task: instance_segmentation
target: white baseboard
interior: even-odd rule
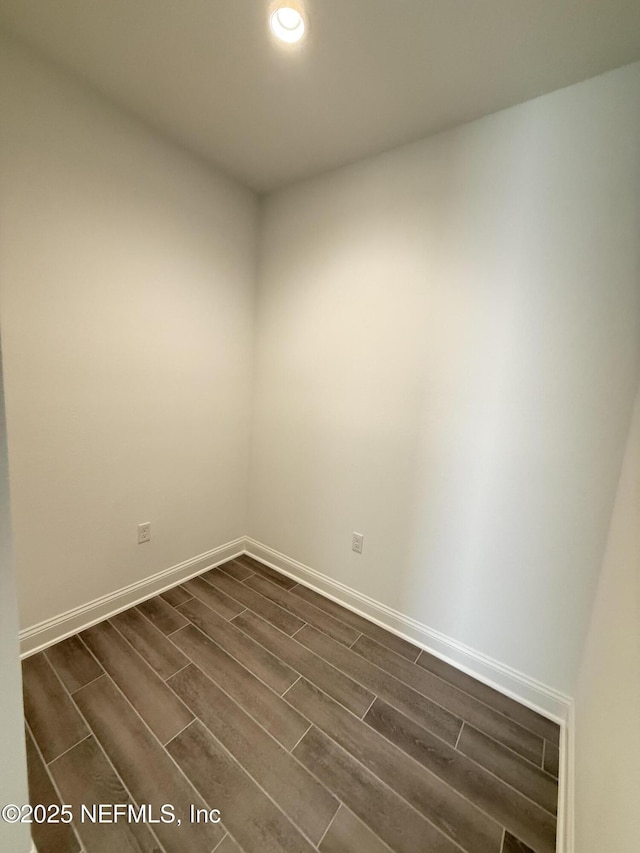
[[[559,780],[559,790],[557,836],[558,842],[557,853],[574,853],[575,845],[574,825],[575,805],[575,708],[573,700],[570,700],[566,723],[561,729]]]
[[[162,592],[209,569],[241,554],[245,551],[245,538],[241,537],[162,571],[25,629],[19,633],[21,658],[27,657],[82,630]]]
[[[557,848],[557,853],[573,853],[573,699],[533,678],[425,625],[247,536],[245,552],[250,556],[318,592],[422,648],[482,682],[558,723],[561,727]]]
[[[516,670],[445,635],[331,578],[248,537],[246,548],[247,554],[328,597],[466,672],[475,678],[524,704],[561,725],[565,723],[571,698]]]
[[[244,553],[322,594],[442,659],[471,676],[560,724],[561,728],[557,853],[574,853],[573,834],[573,818],[574,764],[573,699],[516,670],[445,635],[249,537],[242,537],[40,623],[20,632],[21,658],[26,657],[224,562]],[[30,853],[37,853],[35,845]]]

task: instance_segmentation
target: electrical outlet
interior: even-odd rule
[[[137,528],[138,532],[138,544],[142,544],[150,541],[151,537],[151,522],[139,524]]]
[[[352,550],[357,553],[361,554],[363,550],[363,542],[364,538],[363,534],[353,532],[352,537]]]

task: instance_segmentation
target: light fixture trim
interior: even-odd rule
[[[289,0],[289,2],[283,2],[272,9],[269,19],[270,28],[273,35],[280,41],[290,45],[296,44],[304,37],[307,27],[306,17],[302,8],[295,0]]]

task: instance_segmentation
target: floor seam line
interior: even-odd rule
[[[244,610],[232,617],[231,621],[242,615],[248,610],[259,615],[261,615],[251,607],[243,602],[232,594],[219,589],[213,584],[208,581],[203,576],[203,580],[219,592],[221,592],[225,595],[244,607]],[[241,582],[224,572],[224,574],[240,586],[245,588],[245,589],[261,598],[270,605],[276,607],[287,616],[293,616],[287,611],[278,605],[273,603],[268,598],[252,588],[245,586],[243,582]],[[275,627],[277,627],[276,625],[264,616],[260,616]],[[300,628],[296,629],[295,633],[303,627],[304,627],[304,623]],[[279,627],[278,630],[282,630]]]
[[[273,797],[253,775],[235,756],[197,714],[193,722],[199,722],[210,736],[215,740],[241,770],[262,792],[284,816],[287,820],[311,845],[315,846],[311,838],[287,813],[282,806],[277,803]],[[306,772],[335,800],[339,803],[339,798],[319,779],[295,756],[290,752],[271,735],[263,729],[268,736],[287,754]],[[189,780],[193,788],[205,799],[193,781]],[[237,704],[225,691],[220,688],[231,701]],[[247,712],[242,709],[246,715]],[[207,677],[206,673],[202,674]]]
[[[484,808],[471,800],[467,795],[456,788],[438,774],[401,748],[387,737],[351,712],[349,712],[358,720],[368,727],[373,732],[416,764],[425,771],[476,809],[499,827],[503,827],[502,822],[492,815]],[[414,806],[402,795],[397,792],[374,771],[369,768],[348,750],[335,740],[333,736],[312,721],[313,725],[321,731],[376,778],[427,820],[434,823]],[[557,820],[556,816],[549,812],[543,807],[477,762],[470,758],[465,753],[459,752],[463,756],[494,777],[500,782],[542,810],[553,819]],[[451,748],[451,744],[449,744],[433,732],[427,729],[431,735],[437,738]],[[450,836],[433,824],[441,832],[453,840]],[[322,689],[318,688],[327,695]]]
[[[219,648],[223,653],[228,655],[232,660],[244,669],[247,673],[258,681],[278,698],[284,699],[283,694],[279,694],[275,689],[265,682],[257,675],[240,661],[235,658],[232,654],[228,652],[218,643],[196,625],[192,623],[193,628],[201,634],[210,642]],[[236,704],[240,707],[242,707],[238,701],[228,694],[226,690],[219,685],[217,681],[206,673],[186,652],[176,645],[176,646],[189,660],[189,664],[197,668],[208,678],[215,684]],[[298,675],[294,683],[286,688],[285,692],[289,690],[301,677],[292,667],[288,667]],[[255,720],[267,734],[270,734],[259,721]],[[167,686],[175,693],[171,685],[167,681]],[[253,719],[255,719],[248,711],[244,711]]]
[[[45,760],[41,750],[33,733],[33,730],[25,718],[25,726],[29,733],[33,745],[45,770],[46,775],[56,794],[61,805],[65,803],[58,785],[53,777]],[[84,850],[84,846],[77,830],[72,821],[71,828],[73,835],[79,846],[80,850]],[[92,729],[88,727],[90,733],[92,734]]]
[[[180,773],[188,783],[192,789],[197,791],[195,786],[173,758],[169,752],[162,743],[156,734],[142,717],[134,706],[118,685],[108,673],[106,673],[106,677],[110,680],[114,687],[129,706],[134,714],[137,716],[143,726],[150,734],[160,747],[162,751],[166,754],[176,767]],[[194,714],[194,718],[190,721],[189,726],[198,719]],[[96,742],[101,746],[100,742],[96,734],[95,736]],[[115,769],[113,766],[114,771],[119,778],[121,778]],[[207,803],[209,802],[203,797],[201,797],[204,802]],[[130,796],[131,796],[129,789],[125,786],[126,789]],[[103,751],[108,759],[108,756],[105,749]],[[133,797],[132,798],[133,802],[137,802]],[[79,714],[82,713],[78,707]],[[88,723],[83,715],[83,719]],[[89,727],[91,731],[93,731],[90,726]],[[191,714],[191,709],[188,709]]]
[[[70,697],[74,696],[72,695],[79,690],[83,689],[83,687],[87,686],[102,677],[105,673],[104,668],[101,667],[102,671],[100,674],[84,684],[78,687],[73,690],[69,690]]]
[[[293,636],[306,625],[308,625],[325,634],[335,641],[345,645],[342,641],[337,639],[322,627],[310,622],[304,612],[305,606],[317,612],[320,616],[335,622],[337,626],[349,628],[342,622],[315,605],[297,596],[293,600],[303,606],[301,615],[300,611],[290,610],[277,600],[251,586],[249,588],[266,598],[274,604],[305,623],[298,631],[294,632]],[[290,594],[291,590],[282,588],[267,577],[256,573],[251,577],[258,577],[273,586],[275,590],[285,596]],[[358,633],[358,636],[353,640],[351,644],[345,644],[350,648],[362,635]],[[246,578],[247,581],[252,578]]]
[[[307,652],[311,654],[342,676],[346,677],[358,687],[363,690],[368,694],[372,694],[372,691],[361,684],[343,672],[337,667],[318,654],[290,636],[280,631],[284,637],[290,640],[294,640],[299,645]],[[238,626],[237,627],[248,637],[261,646],[280,660],[282,660],[276,653],[259,641],[254,639],[251,635]],[[326,691],[312,678],[300,672],[300,677],[302,677],[318,689],[326,693]],[[341,701],[331,696],[330,698],[346,710],[353,714],[357,717],[357,715]],[[291,664],[284,661],[281,661],[286,664],[289,668],[297,672],[298,670]],[[260,618],[258,614],[254,614]]]
[[[392,794],[403,802],[407,806],[419,815],[423,820],[429,824],[441,835],[465,853],[471,853],[463,848],[460,843],[453,838],[450,834],[436,825],[432,819],[428,817],[401,794],[390,785],[375,772],[365,765],[360,759],[339,743],[330,735],[314,723],[312,723],[321,733],[330,740],[341,750],[347,754],[350,758],[378,781],[386,789],[392,792]],[[437,778],[444,784],[460,796],[463,796],[456,789],[444,782],[431,771],[430,771],[418,762],[417,763],[425,770]],[[503,829],[502,825],[492,817],[483,812],[487,817],[495,823],[498,828]],[[340,799],[337,794],[333,795],[338,799]],[[463,797],[468,803],[470,801]],[[379,735],[386,740],[383,735]],[[349,808],[348,804],[344,804]],[[355,717],[356,720],[360,719]],[[376,834],[375,831],[371,830]],[[386,742],[391,743],[391,741]]]
[[[370,660],[355,649],[350,649],[369,665],[381,671],[385,676],[393,679],[412,691],[422,698],[451,716],[466,722],[472,727],[509,749],[515,754],[526,760],[538,769],[541,769],[540,765],[536,764],[525,756],[513,749],[503,742],[492,736],[487,734],[483,729],[467,720],[458,713],[452,710],[435,699],[410,684],[406,681]],[[532,735],[542,740],[541,736],[527,729],[509,718],[505,717],[498,711],[485,703],[475,700],[485,707],[494,712],[499,714],[508,722],[513,723],[524,729]],[[371,692],[371,688],[367,688],[362,682],[350,675],[345,670],[340,668],[337,664],[333,664],[336,668]]]
[[[43,656],[77,712],[87,728],[88,734],[67,748],[48,763],[44,761],[41,752],[31,729],[26,721],[27,728],[40,761],[44,767],[49,781],[62,803],[59,788],[53,779],[51,768],[58,760],[89,739],[93,738],[108,766],[122,788],[123,793],[129,798],[130,802],[138,805],[137,800],[133,798],[131,792],[120,775],[92,727],[76,703],[76,695],[85,687],[89,687],[101,678],[105,677],[135,716],[154,742],[158,744],[161,751],[171,762],[192,791],[207,805],[211,808],[215,807],[215,803],[209,804],[209,800],[181,766],[169,751],[169,747],[183,734],[196,723],[201,726],[225,754],[229,756],[234,765],[261,793],[296,831],[309,842],[315,851],[323,844],[331,828],[340,814],[344,811],[351,816],[350,820],[360,820],[380,840],[381,844],[390,849],[395,849],[378,834],[360,814],[369,814],[369,810],[365,808],[365,804],[356,799],[359,811],[355,812],[336,792],[333,786],[323,781],[316,775],[315,771],[300,758],[293,754],[311,731],[315,730],[320,732],[356,765],[362,767],[370,779],[382,786],[383,801],[389,800],[392,806],[394,801],[390,796],[397,798],[396,802],[401,802],[418,815],[441,837],[448,840],[458,853],[469,853],[468,846],[474,847],[476,839],[484,837],[490,838],[492,843],[488,846],[493,850],[494,844],[499,840],[499,848],[493,853],[504,853],[507,833],[521,839],[523,833],[529,844],[537,837],[544,840],[550,838],[552,825],[557,833],[558,815],[529,795],[488,767],[482,761],[477,760],[460,748],[462,744],[467,742],[462,740],[465,726],[470,729],[470,733],[477,732],[479,738],[486,738],[485,749],[488,749],[488,760],[499,768],[504,764],[507,769],[507,775],[512,775],[514,780],[518,780],[523,777],[531,789],[536,790],[541,789],[544,798],[551,802],[555,788],[557,793],[559,779],[545,769],[545,762],[549,753],[558,748],[553,739],[540,734],[492,705],[488,702],[478,697],[418,663],[423,653],[428,654],[426,650],[418,647],[417,655],[415,660],[411,660],[384,643],[380,639],[365,632],[359,631],[347,622],[343,622],[339,617],[299,595],[295,598],[300,601],[303,611],[307,606],[312,608],[318,622],[322,623],[325,618],[333,621],[328,623],[331,628],[332,622],[348,631],[355,631],[357,635],[350,645],[342,642],[321,628],[308,621],[293,610],[289,610],[281,604],[258,590],[247,584],[253,578],[257,578],[270,584],[269,589],[273,586],[276,599],[279,595],[283,600],[290,601],[290,595],[295,595],[297,590],[307,589],[315,593],[311,588],[299,582],[289,589],[280,586],[261,572],[255,571],[241,581],[226,571],[223,564],[215,568],[219,571],[218,576],[227,577],[239,586],[243,586],[255,595],[259,597],[259,601],[254,603],[261,605],[263,601],[276,608],[275,614],[280,611],[288,616],[298,620],[303,623],[293,633],[289,634],[253,608],[244,604],[232,595],[220,589],[200,575],[196,576],[203,579],[213,589],[228,598],[232,602],[244,607],[240,612],[229,619],[223,616],[216,610],[197,596],[192,596],[175,608],[167,602],[164,602],[179,614],[186,620],[186,624],[181,626],[166,634],[149,618],[142,611],[138,611],[143,618],[163,637],[170,642],[172,648],[176,649],[183,655],[187,662],[164,679],[112,621],[110,616],[103,620],[100,624],[108,623],[122,639],[135,657],[141,660],[144,665],[155,674],[160,681],[167,686],[171,693],[180,703],[182,707],[192,715],[192,719],[164,743],[160,739],[119,685],[110,674],[102,665],[83,638],[82,631],[72,635],[80,640],[81,645],[100,667],[101,674],[72,691],[64,683],[60,674],[47,655],[47,649],[42,650]],[[176,692],[175,688],[169,682],[175,677],[185,672],[190,666],[200,673],[204,679],[214,685],[233,704],[229,715],[234,719],[239,719],[236,711],[246,716],[247,720],[256,725],[254,738],[258,744],[262,743],[267,744],[263,737],[268,738],[270,743],[277,745],[284,754],[289,757],[312,779],[338,804],[318,840],[314,843],[309,835],[301,827],[295,818],[290,817],[290,813],[297,813],[302,822],[309,825],[311,830],[317,835],[321,829],[323,821],[314,820],[306,807],[296,808],[296,797],[291,798],[291,792],[298,789],[291,782],[288,788],[283,789],[273,782],[270,773],[270,765],[258,762],[253,768],[252,755],[244,756],[241,751],[237,754],[242,757],[236,758],[237,747],[233,738],[229,739],[224,728],[220,729],[221,736],[226,738],[230,744],[229,748],[204,721]],[[276,703],[277,723],[273,727],[275,731],[281,730],[285,738],[291,731],[291,726],[282,726],[279,721],[287,717],[286,707],[294,712],[307,727],[291,747],[287,747],[262,724],[263,718],[268,722],[273,718],[262,707],[258,707],[251,711],[247,710],[247,701],[249,706],[254,706],[255,702],[249,701],[250,695],[241,688],[238,700],[228,692],[226,684],[233,690],[235,681],[235,673],[231,669],[232,679],[228,679],[226,673],[226,666],[218,667],[213,664],[209,666],[214,675],[210,675],[186,652],[176,642],[176,635],[186,627],[191,627],[222,654],[228,656],[228,660],[241,668],[237,671],[242,677],[242,684],[245,684],[245,675],[257,681],[249,681],[249,688],[253,687],[258,688],[258,684],[285,703],[283,707]],[[448,707],[425,692],[411,684],[410,680],[414,670],[418,672],[428,673],[428,677],[421,677],[429,683],[433,679],[438,679],[432,683],[437,695],[439,686],[446,685],[445,695],[450,692],[454,700],[459,699],[458,703],[464,710],[470,703],[472,709],[481,719],[485,716],[481,711],[482,706],[491,712],[488,723],[490,729],[495,728],[497,732],[502,730],[500,724],[502,720],[508,725],[507,734],[513,734],[517,736],[518,732],[510,732],[510,727],[516,727],[522,731],[523,736],[530,735],[541,742],[541,758],[531,759],[496,737],[486,732],[476,724],[470,722]],[[399,715],[400,720],[404,719],[415,725],[418,731],[422,729],[431,737],[436,738],[432,743],[435,758],[432,763],[435,768],[439,768],[438,756],[444,756],[446,766],[443,771],[446,775],[450,760],[453,767],[450,782],[435,769],[424,763],[420,760],[426,756],[427,760],[431,761],[431,750],[423,751],[415,750],[420,759],[404,749],[411,748],[411,744],[400,745],[402,738],[398,738],[398,744],[390,737],[394,736],[395,728],[390,735],[376,729],[374,724],[376,712],[372,723],[365,719],[378,699],[383,703],[388,703]],[[295,698],[288,695],[303,678],[310,686],[320,694],[327,697],[331,703],[335,703],[334,713],[339,709],[343,712],[348,714],[350,720],[356,721],[375,737],[380,739],[377,744],[368,740],[368,735],[362,730],[353,730],[354,740],[349,736],[342,737],[340,741],[335,739],[336,732],[340,738],[341,726],[332,726],[332,717],[327,719],[316,699],[313,705],[309,705],[313,712],[313,718],[321,720],[323,727],[317,725],[294,704]],[[234,651],[230,651],[221,644],[216,637],[209,634],[182,612],[180,608],[194,602],[214,614],[217,620],[222,620],[212,626],[205,617],[205,610],[201,611],[204,619],[203,624],[208,625],[210,630],[216,634],[220,633],[229,648],[240,649],[250,665],[237,658]],[[358,648],[353,648],[361,638],[379,646],[381,650],[405,662],[408,666],[404,667],[398,666],[398,671],[403,672],[403,677],[398,676],[392,671],[393,665],[393,657],[388,668],[368,658],[360,652]],[[453,746],[447,738],[449,730],[452,737],[455,727],[445,718],[442,726],[436,726],[442,730],[444,734],[439,734],[428,725],[417,720],[424,716],[424,701],[414,706],[418,699],[427,701],[433,707],[434,721],[426,714],[426,722],[438,723],[437,708],[459,722],[459,728]],[[316,680],[316,676],[311,677],[303,671],[299,671],[300,661],[303,665],[302,669],[310,667],[312,673],[315,668],[321,681],[326,682],[329,688],[344,697],[354,706],[358,704],[357,698],[360,691],[373,696],[367,708],[360,714],[348,707],[339,699],[335,699],[331,693]],[[436,792],[441,791],[438,796],[443,798],[448,807],[443,811],[433,807],[433,817],[428,817],[420,808],[431,808],[431,799],[426,800],[416,795],[416,791],[421,791],[425,785],[428,791],[431,778],[437,782]],[[294,681],[282,691],[268,683],[249,666],[252,665],[262,674],[266,673],[273,681],[283,683],[284,679],[296,676]],[[462,835],[463,841],[458,840],[460,829],[464,824],[457,820],[453,821],[447,819],[447,815],[460,813],[460,820],[464,821],[466,815],[473,819],[467,825],[468,840]],[[225,832],[210,853],[217,851],[229,835],[230,841],[237,845],[234,834],[230,832],[222,819],[219,827]],[[385,689],[382,698],[379,693],[361,680],[363,666],[364,666],[364,680],[376,685],[379,681],[378,676],[383,677],[382,684]],[[352,802],[353,797],[348,777],[336,783],[337,789],[345,791]],[[257,630],[257,635],[263,637],[259,640],[235,621],[241,616],[245,616],[251,630]],[[265,784],[274,790],[273,797],[269,792],[247,768],[244,761],[248,758],[249,765],[263,779]],[[165,849],[156,836],[155,831],[148,823],[144,825],[162,853],[166,853]],[[244,817],[241,810],[237,815],[234,811],[234,827],[244,826]],[[85,846],[74,824],[72,828],[75,837],[80,846],[81,853],[85,853]],[[201,780],[202,790],[209,790],[206,785],[206,768],[203,764],[203,774]],[[329,657],[310,646],[306,642],[318,644],[320,649],[324,648]],[[309,808],[313,809],[313,788],[309,796],[305,798],[304,802],[310,801]],[[420,774],[414,776],[415,770],[410,768],[406,761],[420,768]],[[223,624],[231,626],[241,634],[235,634],[223,628]],[[131,676],[121,679],[125,686],[131,685],[132,681]],[[499,817],[495,817],[492,813],[497,802],[497,811],[504,813]],[[364,646],[365,650],[371,651],[375,658],[375,646]],[[319,598],[333,604],[333,600],[318,593]],[[393,748],[394,752],[390,754],[389,749],[382,750],[383,743]],[[381,755],[389,759],[380,763],[375,756]],[[305,628],[311,628],[308,634],[304,634],[302,638],[298,636]],[[187,685],[190,681],[186,677],[180,680],[180,685]],[[135,604],[121,612],[125,613],[139,607]],[[349,673],[349,668],[361,674],[355,677]],[[490,827],[495,825],[499,828],[501,835],[497,838],[497,831]],[[327,803],[327,808],[322,810],[319,814],[331,813]],[[531,807],[527,807],[527,803],[541,811],[532,813]],[[522,705],[512,700],[517,707],[527,709],[527,705]],[[385,629],[371,621],[372,626],[383,631]],[[367,618],[355,613],[353,615],[366,622]],[[406,796],[396,789],[396,784],[406,792]],[[414,797],[418,805],[414,805],[407,797]],[[307,752],[303,747],[301,751],[301,756],[307,756]],[[342,660],[342,664],[332,662],[332,657],[338,660]],[[291,658],[296,660],[295,666],[287,661]],[[435,748],[439,742],[447,749]],[[379,772],[391,780],[388,782],[378,774]],[[482,805],[471,798],[477,795]],[[347,680],[342,683],[338,680],[338,675]],[[542,827],[542,833],[537,833],[536,826]],[[483,788],[489,790],[489,795],[484,795]],[[517,818],[515,824],[511,819],[511,814]],[[131,776],[126,762],[123,766]],[[413,786],[407,782],[412,779],[416,783]],[[278,804],[280,800],[286,803],[285,807]],[[136,784],[138,780],[135,775],[131,777]],[[389,659],[384,655],[380,655],[383,661]],[[463,770],[461,782],[457,778]],[[395,832],[404,832],[404,828],[399,828]],[[107,738],[106,743],[111,745],[111,738]],[[243,567],[249,570],[245,563],[239,563]],[[403,707],[409,708],[409,713],[404,712]],[[470,811],[464,803],[468,804],[474,811]],[[188,635],[183,635],[184,642],[188,639]],[[401,732],[404,724],[398,723]],[[284,798],[282,794],[283,790],[288,792]],[[389,830],[391,838],[397,837]],[[396,637],[392,632],[388,632],[389,636]],[[454,755],[459,756],[458,762],[454,759]],[[288,644],[290,640],[294,642],[295,646]],[[68,668],[63,667],[62,671],[66,673]],[[238,726],[238,731],[243,730],[243,726]],[[359,742],[363,745],[363,750],[358,746]],[[467,784],[467,773],[471,782]],[[557,807],[558,801],[557,796],[554,802]],[[212,725],[218,725],[214,718]],[[283,667],[285,671],[284,675],[280,672]],[[363,661],[364,665],[359,665],[358,661]],[[289,769],[293,774],[293,764]],[[407,820],[409,826],[413,825],[411,821]],[[462,784],[463,790],[456,786]],[[284,648],[284,657],[280,654]],[[491,760],[497,757],[497,763]],[[187,763],[187,769],[193,770]],[[499,748],[504,751],[501,756]],[[342,606],[336,602],[337,608]],[[484,684],[478,680],[479,686]],[[543,715],[539,715],[542,719],[546,719]],[[326,638],[325,643],[320,638]],[[362,755],[362,760],[356,756]],[[492,750],[491,744],[496,745]],[[251,645],[247,647],[247,640]],[[265,662],[265,655],[269,656]],[[258,732],[262,733],[258,739]],[[320,797],[319,790],[316,797]],[[483,815],[482,822],[479,815]],[[489,822],[485,826],[484,820]],[[398,838],[404,837],[401,833]],[[260,627],[264,625],[265,631]],[[266,710],[270,707],[268,702]],[[205,717],[204,706],[202,710]],[[408,668],[410,673],[405,673]],[[407,694],[407,689],[412,694]],[[531,845],[538,849],[537,845]],[[469,678],[474,679],[470,674]],[[303,702],[302,707],[306,707]],[[453,753],[449,752],[453,748]],[[424,772],[424,777],[420,778]],[[473,816],[477,813],[478,817]],[[455,667],[451,668],[456,671]]]
[[[65,691],[66,690],[77,712],[86,725],[88,730],[92,735],[96,744],[101,751],[111,769],[132,803],[140,806],[141,804],[132,794],[129,788],[125,783],[103,746],[98,737],[72,696],[69,692],[58,675],[58,677]],[[145,824],[151,833],[153,837],[157,842],[161,851],[166,851],[164,846],[157,837],[152,827],[145,822]],[[110,680],[116,689],[119,690],[118,686],[108,673],[105,670],[104,677]],[[82,843],[79,833],[78,834],[82,849],[86,846]],[[88,651],[93,655],[93,652],[87,647]]]
[[[92,731],[93,730],[89,729],[88,734],[66,749],[61,753],[50,760],[46,765],[47,767],[53,764],[72,750],[92,736]]]
[[[189,624],[183,628],[192,627],[200,633],[209,641],[213,643],[226,654],[246,670],[254,677],[278,696],[283,695],[266,682],[231,652],[219,643],[215,638],[208,634],[189,618]],[[223,620],[229,625],[233,625],[233,628],[241,633],[245,639],[249,640],[272,657],[280,664],[290,670],[297,676],[296,681],[301,677],[298,672],[291,666],[287,664],[265,646],[252,638],[247,634],[236,624],[231,620]],[[192,659],[182,650],[178,644],[171,640],[174,646],[192,663]],[[206,607],[222,619],[225,619],[203,602],[199,602]],[[289,689],[288,686],[285,691]]]

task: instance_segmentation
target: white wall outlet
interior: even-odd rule
[[[137,528],[138,532],[138,544],[149,542],[151,538],[151,522],[139,524]]]
[[[363,549],[363,542],[364,538],[363,534],[353,532],[352,537],[352,550],[357,553],[362,553]]]

